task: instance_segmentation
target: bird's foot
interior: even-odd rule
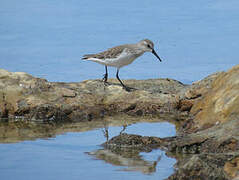
[[[103,82],[105,86],[109,86],[110,85],[107,81],[103,81]]]
[[[109,85],[108,81],[107,83],[108,78],[108,74],[104,74],[104,76],[102,80],[103,81],[105,86]]]
[[[132,90],[136,90],[135,89],[130,87],[124,86],[123,85],[123,89],[127,91],[127,92],[131,92]]]

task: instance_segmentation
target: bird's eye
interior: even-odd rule
[[[149,48],[151,48],[149,44],[146,46]]]

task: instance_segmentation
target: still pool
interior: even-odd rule
[[[95,126],[91,124],[76,123],[76,124],[65,125],[50,129],[48,125],[41,125],[41,129],[47,126],[48,130],[41,130],[41,134],[35,129],[30,131],[29,127],[14,128],[8,125],[10,129],[15,129],[14,131],[8,130],[8,137],[4,137],[3,129],[7,131],[7,126],[1,129],[0,160],[0,169],[1,179],[5,180],[31,180],[33,179],[38,180],[43,179],[47,180],[58,179],[85,179],[89,180],[98,179],[162,179],[166,178],[174,172],[173,166],[176,162],[176,160],[167,156],[164,151],[157,149],[150,152],[136,152],[121,153],[117,154],[99,146],[106,141],[103,131],[107,128],[110,138],[119,134],[122,130],[121,126],[117,126],[104,127],[103,123]],[[138,123],[128,123],[124,133],[152,136],[163,137],[175,135],[175,126],[166,122],[140,122]]]

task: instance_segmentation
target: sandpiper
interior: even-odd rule
[[[108,78],[108,73],[107,66],[110,66],[118,68],[117,69],[116,77],[119,81],[122,86],[125,90],[130,91],[130,88],[124,85],[122,81],[120,80],[119,76],[119,72],[120,68],[127,65],[131,63],[137,58],[146,52],[151,52],[161,61],[162,61],[155,51],[153,42],[147,39],[144,39],[135,44],[126,44],[114,47],[107,50],[99,53],[97,54],[90,54],[84,55],[82,59],[84,60],[88,60],[96,62],[105,65],[105,69],[106,73],[104,74],[103,81],[106,85]]]

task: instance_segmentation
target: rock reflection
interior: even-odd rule
[[[56,128],[54,124],[47,124],[31,123],[19,121],[15,122],[0,122],[0,143],[14,143],[25,140],[33,140],[37,138],[47,138],[54,137],[56,133]]]
[[[51,138],[56,136],[57,135],[69,132],[82,132],[87,131],[98,128],[102,128],[103,124],[99,121],[93,122],[63,123],[45,122],[46,123],[40,122],[30,122],[26,120],[21,120],[7,121],[5,120],[0,122],[0,143],[14,143],[27,140],[34,140],[40,138]]]
[[[151,174],[155,172],[156,172],[156,167],[161,158],[161,154],[155,161],[148,161],[144,159],[142,155],[140,155],[141,150],[137,150],[130,148],[122,148],[118,149],[100,149],[96,151],[86,153],[99,160],[103,160],[107,163],[118,166],[122,166],[126,167],[119,170],[128,171],[138,171],[144,174]]]
[[[109,136],[108,127],[113,126],[123,126],[123,131],[127,125],[133,124],[139,122],[157,122],[160,120],[157,118],[143,118],[120,115],[121,116],[106,116],[102,119],[94,121],[79,122],[65,123],[61,123],[47,122],[43,123],[42,121],[31,122],[24,119],[19,118],[11,119],[0,119],[0,143],[14,143],[26,140],[34,140],[40,138],[51,138],[57,135],[69,132],[83,132],[88,131],[99,128],[104,128],[104,135],[108,140]]]

